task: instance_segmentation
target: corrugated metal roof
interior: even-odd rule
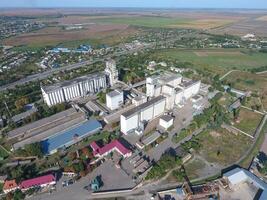
[[[43,148],[45,153],[49,154],[53,151],[63,147],[67,147],[75,143],[81,139],[97,132],[102,128],[102,126],[97,120],[93,119],[87,121],[82,124],[78,126],[57,134],[43,141],[42,142]]]

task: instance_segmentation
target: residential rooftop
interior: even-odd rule
[[[26,180],[22,181],[20,185],[20,188],[23,189],[28,189],[33,187],[42,186],[40,185],[48,184],[52,182],[56,181],[56,179],[54,175],[50,174],[48,175],[42,176]]]
[[[5,181],[3,186],[3,190],[10,190],[18,187],[18,186],[15,179],[11,180],[7,180]]]
[[[131,151],[124,146],[119,140],[113,140],[113,141],[109,143],[102,147],[99,146],[95,141],[90,144],[91,148],[92,146],[93,152],[93,153],[95,156],[99,155],[101,156],[115,149],[116,150],[121,154],[124,155],[131,153]]]

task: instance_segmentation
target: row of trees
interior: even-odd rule
[[[24,149],[18,149],[15,153],[15,155],[22,156],[26,156],[24,157],[31,156],[37,156],[38,158],[42,158],[44,154],[43,151],[43,147],[41,142],[36,142],[34,143],[25,145]]]

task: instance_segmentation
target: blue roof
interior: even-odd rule
[[[75,127],[56,134],[43,141],[42,142],[43,150],[45,154],[49,154],[54,151],[60,148],[62,148],[70,146],[84,138],[99,131],[102,127],[102,126],[97,120],[93,119],[92,119],[85,122],[80,125]]]

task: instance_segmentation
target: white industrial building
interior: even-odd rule
[[[182,76],[179,74],[166,73],[166,74],[160,76],[156,76],[148,77],[146,80],[146,95],[149,97],[156,97],[160,95],[164,95],[166,98],[166,109],[171,109],[176,105],[182,103],[187,100],[189,99],[198,93],[200,89],[201,81],[195,81],[191,80],[187,81],[183,80]]]
[[[135,131],[136,130],[143,127],[144,122],[147,122],[163,114],[165,109],[166,99],[166,97],[162,96],[158,96],[126,112],[121,115],[120,120],[121,132],[127,135],[128,134]]]
[[[160,116],[159,125],[165,129],[166,130],[171,127],[173,126],[173,124],[174,120],[172,116],[168,115],[163,115],[161,118]]]
[[[116,67],[116,62],[114,60],[110,59],[111,60],[106,61],[106,65],[105,72],[108,76],[110,85],[113,86],[118,80],[118,71]]]
[[[44,101],[48,106],[52,106],[60,103],[67,102],[73,99],[96,93],[103,89],[113,85],[118,81],[118,71],[116,68],[116,64],[114,60],[108,60],[106,63],[106,67],[105,72],[101,72],[93,74],[90,74],[86,76],[79,77],[75,79],[63,82],[48,86],[41,86],[41,89]]]
[[[135,104],[133,105],[138,106],[146,102],[147,102],[147,97],[145,96],[137,96],[132,99],[132,104]]]
[[[234,169],[223,174],[223,178],[227,181],[230,187],[230,189],[234,190],[238,190],[241,184],[247,183],[251,186],[258,188],[261,192],[260,191],[259,195],[256,195],[258,200],[266,200],[267,198],[267,183],[262,180],[251,172],[241,168],[238,167]]]
[[[98,92],[108,86],[107,82],[107,78],[106,74],[101,72],[102,73],[98,73],[87,75],[89,76],[84,76],[71,80],[48,86],[41,86],[42,95],[45,102],[48,106],[52,106],[57,104],[60,103],[67,102],[76,98],[85,96],[89,94],[93,94]]]
[[[123,93],[122,91],[115,90],[106,94],[106,105],[109,109],[113,110],[117,109],[121,106],[122,106],[124,102],[124,98]]]

